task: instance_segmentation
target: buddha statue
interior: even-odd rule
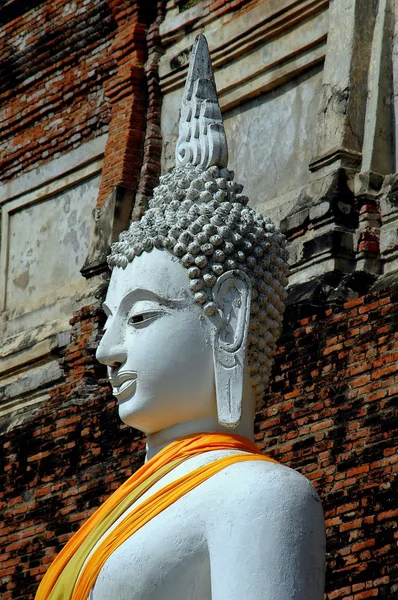
[[[247,206],[248,200],[227,165],[227,147],[206,40],[200,35],[195,42],[184,94],[174,170],[162,176],[145,216],[120,235],[109,256],[112,274],[104,308],[108,318],[96,358],[108,367],[109,378],[122,421],[147,435],[147,459],[145,465],[117,490],[73,537],[50,568],[39,589],[36,600],[322,600],[325,553],[323,512],[314,488],[302,475],[262,455],[253,444],[253,421],[257,402],[261,400],[269,379],[275,346],[281,327],[288,269],[284,239],[270,220]]]

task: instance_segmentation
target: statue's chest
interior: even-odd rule
[[[205,534],[205,527],[198,515],[197,507],[188,496],[180,499],[149,522],[118,548],[108,559],[100,573],[89,600],[186,600],[210,600],[210,569]]]
[[[88,600],[211,600],[211,582],[207,535],[212,507],[218,496],[219,488],[218,479],[222,473],[218,473],[182,497],[150,521],[116,549],[104,565]],[[177,467],[151,488],[150,492],[144,494],[141,501],[162,487],[201,466],[228,455],[240,453],[234,450],[210,452],[191,458]]]

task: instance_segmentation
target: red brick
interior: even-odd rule
[[[393,536],[397,517],[391,506],[393,476],[397,463],[392,414],[393,396],[398,394],[397,375],[394,365],[397,361],[396,300],[381,290],[322,311],[306,312],[306,318],[289,317],[276,356],[271,385],[258,414],[256,440],[260,447],[284,464],[300,471],[313,480],[325,508],[329,553],[329,569],[327,573],[327,599],[355,600],[361,597],[393,596]],[[73,340],[59,360],[66,378],[50,391],[50,399],[35,407],[26,406],[21,424],[8,427],[3,439],[4,471],[0,475],[0,498],[5,507],[0,523],[0,548],[12,549],[3,555],[2,566],[12,570],[3,577],[4,598],[31,600],[39,580],[56,552],[103,499],[121,484],[142,461],[143,439],[123,424],[117,425],[115,402],[111,397],[105,371],[95,363],[94,354],[101,320],[99,302],[68,316]],[[87,44],[81,51],[68,42],[65,59],[50,63],[51,48],[44,48],[38,78],[23,90],[17,86],[2,95],[3,127],[10,141],[3,155],[2,174],[4,182],[30,170],[98,135],[109,133],[98,201],[99,207],[117,184],[129,186],[144,199],[134,207],[133,219],[141,217],[160,173],[160,134],[159,121],[161,101],[157,61],[163,52],[158,34],[158,24],[152,26],[147,38],[134,3],[107,2],[88,3],[95,17],[100,6],[109,13],[113,28],[98,40],[82,35]],[[48,18],[35,23],[35,43],[39,48],[44,31],[52,24],[62,25],[64,2],[44,0],[39,4],[48,10]],[[240,16],[234,5],[245,11],[262,0],[235,3],[222,0],[206,4],[209,10],[221,12],[226,20]],[[0,27],[12,43],[17,31],[27,29],[34,10]],[[95,393],[84,381],[87,375],[99,377]],[[198,31],[204,30],[201,18],[191,26]],[[27,464],[21,455],[21,444],[28,449]],[[77,15],[70,14],[70,28],[76,24]],[[25,105],[21,107],[21,94],[27,93]],[[63,121],[57,128],[52,125],[58,117]],[[57,71],[62,79],[51,83]]]
[[[367,598],[374,597],[378,596],[378,590],[374,589],[372,590],[368,590],[364,591],[354,594],[354,600],[362,600]]]

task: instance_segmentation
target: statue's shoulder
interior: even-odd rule
[[[228,466],[213,479],[214,486],[217,490],[217,494],[221,505],[225,506],[231,503],[237,510],[240,506],[246,512],[262,510],[271,511],[285,509],[290,515],[318,504],[322,513],[320,501],[315,489],[309,480],[295,470],[280,464],[266,461],[247,461],[238,462]]]
[[[297,565],[305,564],[309,574],[315,569],[321,590],[324,567],[325,537],[323,510],[318,496],[310,481],[299,473],[283,465],[262,461],[233,463],[212,478],[212,488],[203,500],[212,508],[202,515],[205,523],[207,540],[212,558],[216,556],[222,540],[223,556],[235,570],[244,561],[248,571],[267,565],[278,572],[280,562],[293,572]],[[322,591],[315,592],[311,586],[300,598],[323,598]],[[279,596],[275,591],[274,599],[288,596]],[[244,548],[244,557],[239,549]]]
[[[201,515],[205,525],[206,537],[212,569],[217,579],[211,583],[222,592],[216,598],[271,598],[278,600],[295,597],[299,600],[321,600],[323,596],[325,537],[323,513],[319,499],[310,481],[296,471],[279,464],[257,460],[231,464],[213,477],[213,491],[203,500],[212,508]]]

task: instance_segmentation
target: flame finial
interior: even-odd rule
[[[183,96],[179,126],[179,136],[176,147],[176,166],[183,166],[190,165],[194,166],[201,165],[205,168],[212,166],[227,167],[228,159],[228,149],[222,117],[218,101],[212,66],[206,38],[199,34],[194,43]]]

